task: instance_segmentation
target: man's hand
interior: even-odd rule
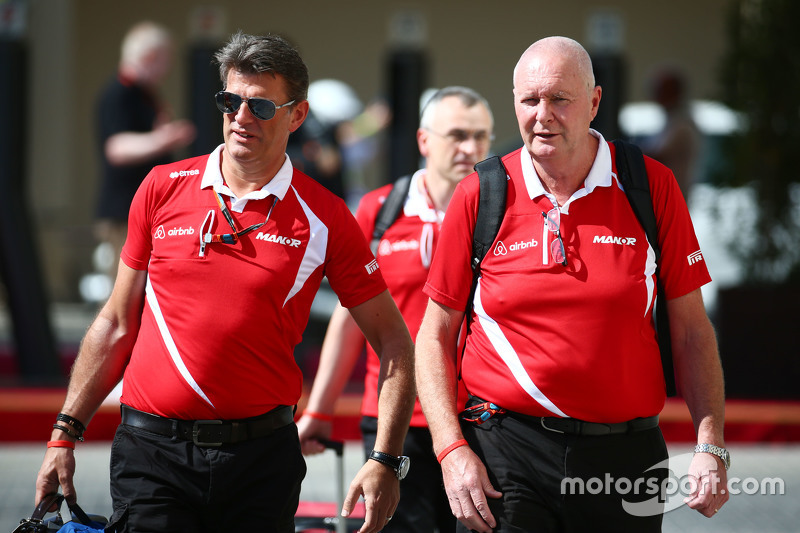
[[[727,484],[727,472],[721,460],[712,454],[704,453],[696,453],[690,465],[688,475],[692,481],[693,493],[684,500],[690,508],[694,509],[709,518],[714,516],[729,499],[729,494]]]
[[[317,439],[323,439],[330,440],[332,432],[332,422],[325,420],[321,420],[304,414],[298,421],[297,424],[302,453],[305,455],[314,455],[324,452],[327,448]]]
[[[447,454],[441,462],[443,476],[445,487],[452,512],[457,519],[469,529],[483,533],[490,533],[497,525],[496,521],[489,509],[487,498],[501,498],[502,494],[493,488],[489,480],[485,466],[468,446],[461,446]]]
[[[345,518],[350,515],[359,497],[363,495],[366,512],[364,525],[359,529],[359,533],[376,533],[382,530],[391,518],[398,504],[400,496],[399,481],[395,472],[387,466],[373,460],[367,460],[350,485],[341,514]]]
[[[75,468],[74,450],[67,448],[48,448],[37,478],[34,504],[38,505],[47,495],[57,492],[60,486],[63,494],[68,503],[73,504],[78,500],[73,483]],[[55,506],[47,511],[54,512]]]

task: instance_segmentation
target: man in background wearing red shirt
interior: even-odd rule
[[[487,101],[470,88],[454,86],[438,90],[424,106],[417,135],[419,150],[426,159],[426,166],[414,174],[399,217],[383,234],[376,251],[377,260],[392,295],[414,338],[424,313],[427,299],[422,291],[438,241],[440,225],[456,185],[488,154],[493,128],[493,120]],[[382,531],[417,533],[450,532],[455,530],[455,522],[442,486],[441,470],[432,451],[432,442],[422,410],[417,402],[402,452],[411,458],[412,469],[401,485],[401,500],[393,519]],[[304,415],[297,424],[304,453],[319,453],[323,449],[315,438],[330,438],[333,408],[364,346],[364,337],[345,309],[338,305],[331,318],[323,344],[319,367]],[[369,455],[375,444],[378,421],[378,376],[380,361],[372,348],[368,346],[367,365],[361,424],[365,454]],[[364,196],[356,215],[364,235],[371,239],[378,212],[393,186],[388,184]]]

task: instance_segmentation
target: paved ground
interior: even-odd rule
[[[777,533],[800,532],[800,445],[783,446],[730,446],[734,464],[729,476],[744,480],[736,485],[742,490],[712,519],[707,519],[684,506],[666,513],[663,532],[688,533],[698,532],[713,533]],[[30,445],[0,445],[0,532],[13,531],[21,518],[29,516],[33,506],[33,487],[44,449],[42,444]],[[75,455],[78,466],[76,481],[79,492],[79,503],[89,513],[108,514],[111,504],[108,495],[108,465],[109,443],[80,445]],[[309,472],[302,491],[302,499],[312,501],[334,501],[335,460],[331,451],[326,454],[308,459]],[[345,453],[345,471],[348,483],[361,464],[360,444],[349,443]],[[751,494],[761,488],[768,488],[767,478],[782,481],[783,494]],[[670,452],[673,457],[684,452],[684,447],[670,446]]]

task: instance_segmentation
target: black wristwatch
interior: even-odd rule
[[[403,480],[406,476],[409,470],[411,461],[409,457],[405,456],[395,456],[382,452],[372,450],[369,455],[369,459],[377,461],[391,468],[395,471],[398,480]]]

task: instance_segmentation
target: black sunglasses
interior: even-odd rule
[[[269,120],[275,116],[276,110],[293,104],[295,99],[282,105],[278,106],[271,100],[260,98],[246,98],[234,93],[225,91],[221,91],[215,94],[216,105],[223,114],[236,113],[245,101],[251,113],[257,118],[261,120]]]

